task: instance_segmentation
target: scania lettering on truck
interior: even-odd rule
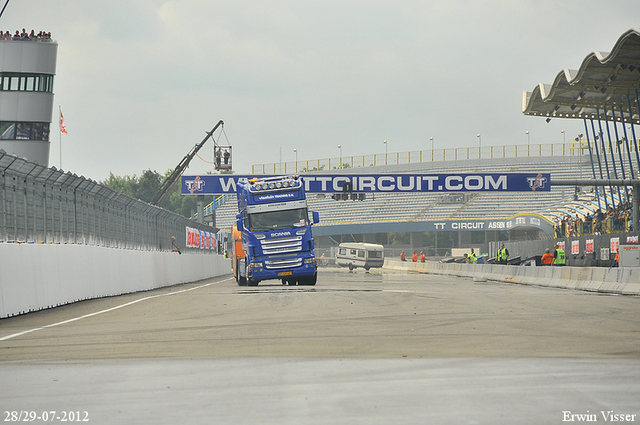
[[[297,285],[315,285],[317,280],[317,268],[311,226],[319,221],[318,212],[308,212],[303,178],[298,176],[278,176],[260,179],[240,180],[237,184],[238,211],[236,226],[241,233],[244,259],[239,261],[236,275],[239,286],[256,286],[260,281],[274,279],[281,280],[282,284]]]
[[[382,267],[384,264],[384,247],[378,244],[364,243],[341,243],[338,248],[338,252],[336,256],[336,265],[343,267],[349,267],[350,271],[356,268],[361,267],[367,270],[373,267]]]

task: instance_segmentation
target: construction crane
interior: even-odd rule
[[[201,148],[202,148],[209,138],[213,139],[215,146],[219,149],[215,152],[219,152],[221,147],[218,147],[213,138],[213,134],[219,127],[225,125],[221,119],[200,143],[194,146],[190,152],[183,158],[170,175],[162,184],[159,190],[150,203],[153,205],[161,206],[169,192],[170,189],[184,172],[193,158]],[[230,146],[226,147],[230,150]]]

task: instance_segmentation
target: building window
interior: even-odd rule
[[[4,73],[0,73],[0,91],[29,91],[46,92],[53,93],[53,75],[41,74],[32,74]]]
[[[0,122],[0,139],[15,139],[15,123],[4,122]]]
[[[35,123],[27,122],[0,122],[0,139],[5,140],[38,140],[49,141],[50,123],[45,123],[39,122]]]

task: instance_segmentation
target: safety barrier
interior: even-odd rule
[[[197,281],[231,273],[231,263],[221,255],[211,255],[192,252],[181,255],[171,252],[130,250],[80,245],[12,244],[0,244],[0,318],[8,317],[89,299],[119,295]]]
[[[587,291],[628,295],[640,295],[640,268],[620,267],[616,268],[584,267],[542,267],[477,264],[426,262],[403,262],[399,260],[386,259],[384,268],[409,271],[423,273],[449,275],[473,278],[477,280],[492,280],[511,283],[554,287]]]
[[[231,272],[228,261],[216,253],[213,237],[216,228],[200,224],[174,213],[138,200],[93,181],[70,173],[33,163],[0,150],[0,318],[43,309],[86,299],[123,294],[209,278]],[[171,251],[179,249],[183,255]]]

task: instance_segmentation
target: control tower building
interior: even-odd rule
[[[0,38],[0,149],[44,166],[49,166],[50,137],[53,112],[53,82],[56,69],[57,43],[49,39],[15,40],[8,38]]]

